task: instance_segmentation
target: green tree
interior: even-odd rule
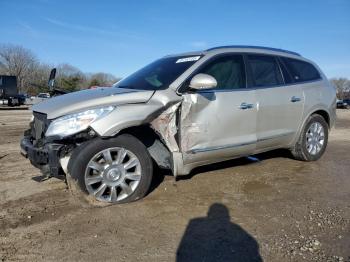
[[[79,76],[71,76],[63,78],[61,80],[62,85],[61,88],[65,90],[70,91],[70,92],[79,90],[79,86],[82,80]]]
[[[96,79],[92,79],[89,84],[89,87],[97,86],[101,86],[102,84],[99,80],[95,78]]]

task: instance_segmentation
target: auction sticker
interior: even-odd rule
[[[176,63],[181,63],[185,62],[196,61],[200,59],[200,56],[193,56],[191,57],[181,58],[176,61]]]

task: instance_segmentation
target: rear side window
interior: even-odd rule
[[[247,55],[248,61],[250,66],[252,74],[252,79],[254,86],[259,87],[265,87],[279,85],[283,84],[282,76],[277,61],[274,56],[256,55]]]
[[[317,69],[311,64],[307,62],[295,59],[283,57],[282,59],[288,70],[292,76],[294,82],[303,82],[308,81],[317,80],[321,78],[319,73]]]
[[[244,88],[246,87],[245,82],[246,84],[245,77],[245,70],[243,58],[241,55],[234,55],[228,56],[218,58],[211,62],[202,69],[201,69],[199,73],[203,73],[208,74],[212,76],[216,79],[217,83],[216,89],[233,89]]]

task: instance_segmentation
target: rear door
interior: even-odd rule
[[[300,85],[286,85],[286,82],[290,81],[290,76],[282,74],[285,68],[281,68],[282,64],[280,64],[278,58],[270,55],[248,54],[246,58],[249,67],[253,87],[256,88],[257,106],[257,142],[256,151],[262,151],[269,148],[282,147],[288,145],[293,139],[299,127],[303,111],[304,98],[302,89]]]
[[[246,88],[246,77],[243,56],[238,54],[214,58],[196,72],[208,74],[214,77],[218,83],[217,87],[211,90],[206,90],[194,92],[188,92],[183,95],[183,101],[181,109],[180,127],[181,147],[184,158],[184,163],[203,162],[213,162],[234,156],[251,154],[255,150],[256,138],[256,104],[255,91]]]

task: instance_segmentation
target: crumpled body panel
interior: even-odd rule
[[[161,136],[162,137],[164,142],[167,146],[171,152],[177,152],[179,151],[179,147],[175,138],[175,134],[176,135],[178,131],[178,127],[176,125],[176,112],[180,106],[181,102],[178,102],[167,109],[156,118],[151,123],[152,128],[156,130]]]

